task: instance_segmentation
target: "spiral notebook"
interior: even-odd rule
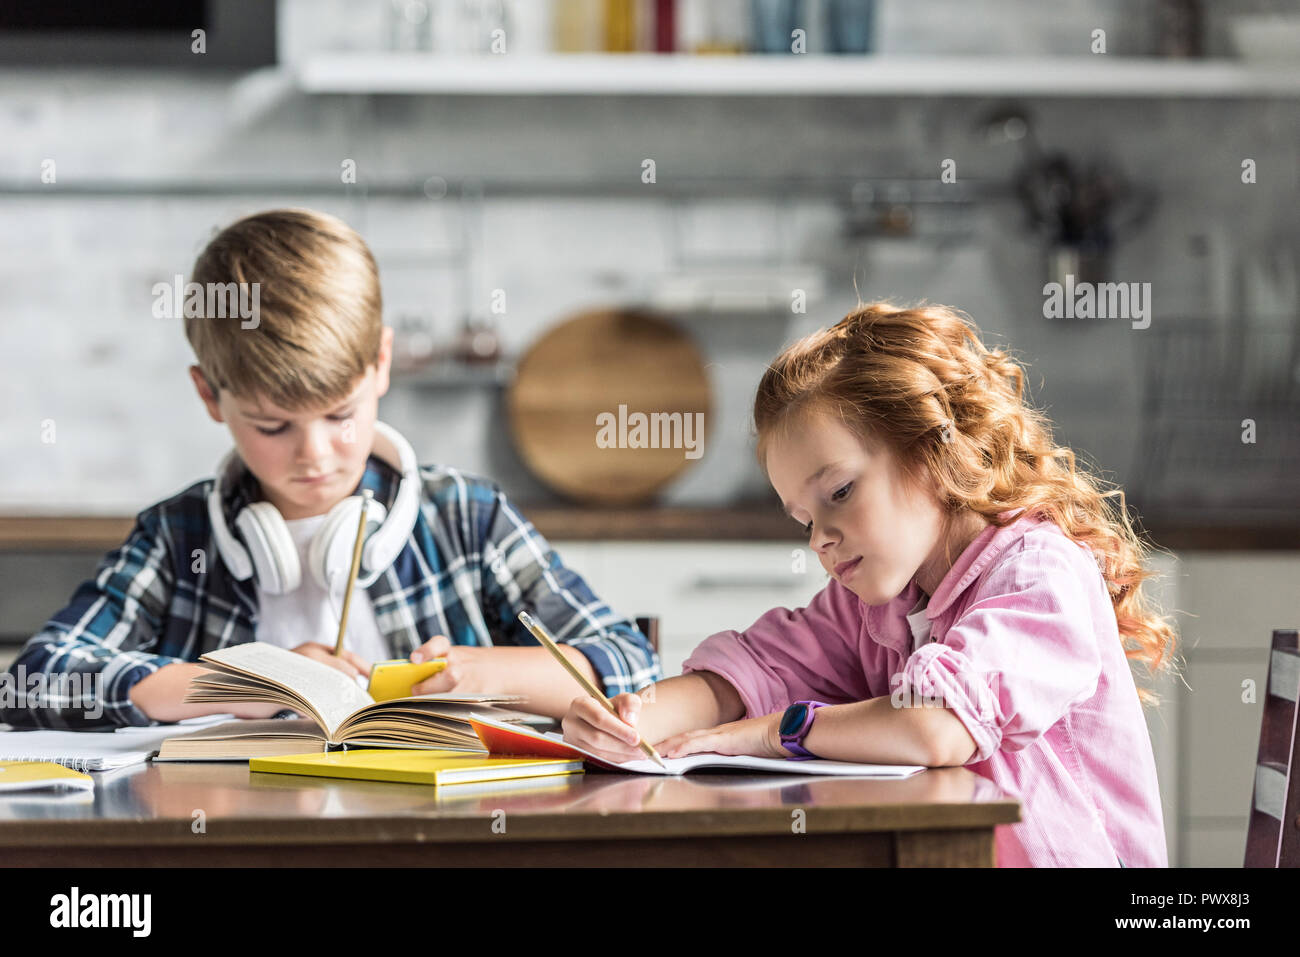
[[[231,720],[231,714],[218,714],[189,719],[181,722],[148,726],[120,728],[110,731],[13,730],[0,732],[0,761],[37,761],[52,762],[78,771],[106,771],[145,763],[159,748],[164,740],[201,729],[214,723]]]

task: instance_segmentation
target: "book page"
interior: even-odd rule
[[[426,722],[432,727],[449,720],[460,723],[461,732],[476,740],[467,723],[468,716],[478,710],[498,720],[517,720],[526,714],[497,708],[493,702],[518,702],[523,700],[522,696],[513,695],[437,693],[433,694],[390,699],[368,705],[347,717],[331,734],[332,744],[348,741],[357,735],[372,733],[377,729],[396,727],[395,721],[407,724]]]
[[[303,655],[259,641],[253,641],[219,649],[201,656],[200,661],[213,661],[235,670],[261,677],[292,689],[319,715],[323,730],[332,738],[337,727],[352,713],[374,703],[373,699],[343,672]]]
[[[194,733],[183,735],[187,741],[226,740],[243,737],[304,737],[323,742],[323,735],[312,719],[238,719],[230,720]]]
[[[525,755],[531,753],[548,756],[557,756],[564,752],[587,759],[604,767],[642,774],[679,775],[698,768],[712,767],[770,771],[803,775],[832,775],[901,778],[923,771],[925,767],[853,763],[819,759],[803,760],[709,753],[689,755],[681,758],[663,758],[663,768],[647,758],[616,764],[608,762],[589,751],[565,741],[561,732],[539,732],[517,724],[508,724],[475,712],[473,720],[494,734],[481,730],[478,735],[492,753]]]

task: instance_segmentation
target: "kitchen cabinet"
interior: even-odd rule
[[[1180,554],[1177,587],[1181,654],[1186,659],[1185,685],[1175,684],[1175,715],[1179,717],[1176,792],[1183,797],[1178,829],[1180,867],[1238,867],[1242,865],[1272,630],[1300,627],[1300,552],[1236,553],[1186,551]],[[1243,700],[1246,680],[1254,683],[1254,700]],[[1162,790],[1169,786],[1162,776]]]
[[[1243,702],[1243,681],[1252,680],[1262,696],[1268,662],[1267,646],[1262,644],[1257,654],[1230,661],[1207,660],[1209,649],[1189,661],[1185,680],[1191,688],[1185,719],[1188,759],[1184,768],[1187,798],[1185,810],[1190,826],[1222,827],[1231,830],[1240,826],[1244,852],[1244,828],[1251,800],[1262,706]],[[1218,862],[1211,866],[1240,866],[1240,859],[1233,864]]]
[[[0,591],[0,669],[7,669],[28,639],[43,627],[48,618],[67,603],[79,585],[93,575],[102,554],[68,551],[0,551],[0,580],[5,584]]]
[[[665,675],[679,674],[682,664],[698,643],[716,631],[745,628],[766,611],[776,606],[803,607],[830,580],[810,550],[788,542],[573,542],[552,542],[564,562],[584,577],[600,597],[621,613],[631,616],[654,615],[660,619],[660,649]]]

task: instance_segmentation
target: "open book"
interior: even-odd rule
[[[927,769],[923,766],[864,764],[819,759],[775,758],[724,755],[715,753],[695,754],[680,758],[663,758],[665,769],[646,758],[618,764],[608,762],[589,751],[565,742],[559,732],[542,732],[505,722],[477,711],[470,718],[470,723],[485,748],[494,756],[528,756],[582,759],[603,768],[644,774],[677,775],[699,769],[727,769],[769,771],[790,774],[850,776],[890,779],[904,778]]]
[[[536,719],[533,715],[494,705],[523,701],[521,696],[440,694],[406,697],[377,702],[341,671],[297,653],[256,640],[202,654],[199,661],[211,671],[193,679],[184,699],[186,703],[278,702],[306,717],[295,720],[236,721],[163,742],[160,760],[224,760],[329,750],[333,746],[352,746],[483,751],[467,720],[470,712],[479,712],[507,724]]]

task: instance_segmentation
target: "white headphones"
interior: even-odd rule
[[[224,495],[246,467],[233,448],[218,464],[216,481],[206,501],[218,552],[235,579],[245,581],[255,573],[258,586],[269,594],[284,594],[299,588],[302,576],[298,552],[281,514],[271,502],[252,502],[243,507],[233,522],[244,544],[237,540],[226,524],[222,503]],[[418,514],[420,481],[415,453],[403,436],[385,423],[376,421],[372,453],[391,464],[402,475],[391,513],[378,501],[372,498],[366,511],[366,530],[357,584],[367,588],[393,563],[411,535]],[[329,592],[340,575],[346,581],[364,498],[353,494],[333,507],[312,542],[308,554],[308,565],[315,580]]]

